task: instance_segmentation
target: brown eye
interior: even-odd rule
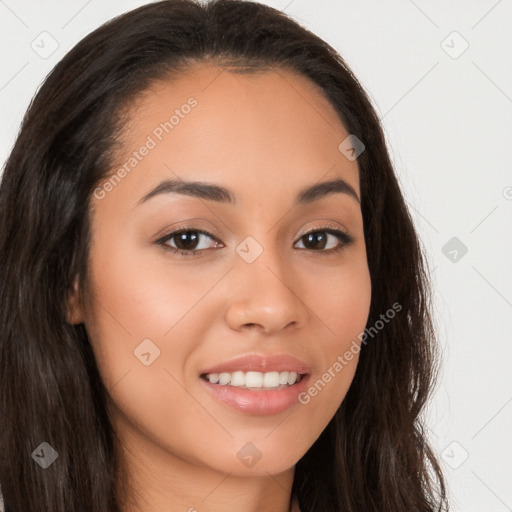
[[[194,229],[180,229],[179,231],[175,231],[166,235],[157,241],[157,243],[174,252],[179,252],[184,255],[189,254],[195,254],[209,248],[207,242],[205,248],[203,243],[203,247],[197,247],[201,245],[202,239],[208,239],[208,238],[216,243],[219,243],[214,237],[205,231]],[[169,244],[168,242],[173,241],[174,239],[175,246]]]
[[[352,237],[343,231],[335,229],[316,229],[305,234],[298,240],[300,241],[304,240],[303,244],[304,244],[306,250],[311,250],[317,252],[324,252],[329,253],[340,250],[354,242]],[[329,240],[329,236],[335,239],[333,240]],[[336,244],[336,238],[338,242]]]
[[[220,241],[208,232],[202,230],[189,228],[182,228],[164,236],[155,242],[166,249],[184,256],[198,254],[210,248],[223,247]],[[354,242],[354,239],[349,235],[341,230],[330,228],[319,229],[311,230],[300,237],[299,242],[303,241],[303,250],[326,254],[331,254],[339,251]]]

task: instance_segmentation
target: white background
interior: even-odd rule
[[[453,512],[512,512],[512,340],[512,242],[510,223],[512,216],[512,183],[511,160],[512,134],[512,0],[452,1],[403,0],[350,2],[346,1],[267,0],[262,3],[281,9],[334,46],[343,56],[367,90],[382,120],[396,170],[427,253],[435,288],[437,329],[443,352],[443,370],[427,415],[430,438],[441,459],[448,482]],[[15,139],[22,116],[41,81],[72,46],[106,20],[147,2],[131,0],[30,1],[0,0],[0,163],[4,163]],[[31,44],[51,49],[51,41],[41,41],[43,30],[58,42],[58,48],[45,59],[31,48]],[[458,247],[442,248],[455,236]],[[462,256],[461,243],[468,248]]]

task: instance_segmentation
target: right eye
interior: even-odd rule
[[[191,228],[181,228],[166,235],[165,235],[155,242],[156,243],[163,246],[167,250],[171,250],[174,254],[178,253],[185,256],[188,255],[193,255],[205,250],[209,247],[197,247],[200,243],[201,238],[209,239],[218,244],[220,243],[214,236],[205,231]],[[177,246],[174,247],[166,242],[174,240]]]

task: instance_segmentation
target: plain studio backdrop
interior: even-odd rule
[[[498,512],[512,510],[512,335],[512,172],[511,161],[512,133],[512,0],[459,1],[393,0],[388,2],[320,0],[268,0],[261,2],[284,11],[339,50],[369,94],[381,118],[395,168],[426,251],[433,278],[437,330],[443,353],[443,366],[436,392],[426,414],[430,440],[439,454],[447,479],[453,512]],[[67,0],[51,1],[1,0],[0,5],[0,159],[3,165],[12,147],[24,112],[38,87],[50,70],[78,41],[108,19],[148,2],[133,0]]]

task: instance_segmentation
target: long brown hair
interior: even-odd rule
[[[76,276],[86,276],[90,234],[90,202],[92,193],[110,169],[125,110],[154,81],[178,75],[189,64],[213,62],[234,72],[249,72],[273,67],[295,70],[319,85],[337,112],[346,130],[365,143],[365,150],[358,158],[364,232],[372,286],[372,297],[368,325],[374,325],[393,303],[401,304],[402,311],[362,347],[357,371],[346,397],[324,432],[296,465],[293,488],[303,512],[427,512],[448,510],[443,477],[420,416],[435,384],[439,358],[431,316],[428,274],[422,249],[392,167],[379,121],[365,91],[336,50],[279,10],[251,1],[221,0],[203,4],[189,0],[167,0],[142,6],[105,23],[78,43],[52,70],[35,96],[23,120],[20,131],[5,167],[0,188],[0,463],[0,481],[7,512],[120,512],[114,489],[119,462],[115,447],[116,436],[105,410],[107,391],[101,380],[84,325],[66,324],[67,299]],[[45,442],[58,453],[58,462],[43,470],[32,455]]]

